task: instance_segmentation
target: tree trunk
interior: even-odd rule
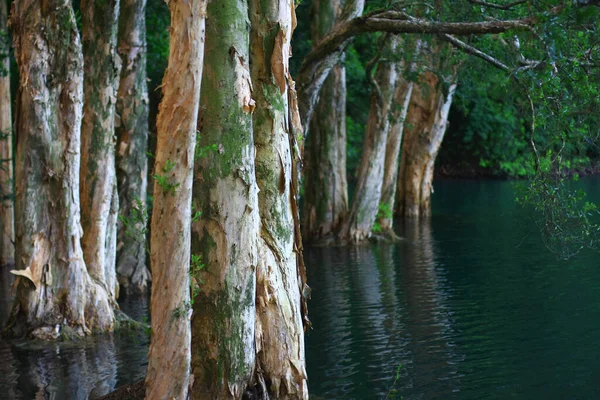
[[[196,132],[203,64],[206,6],[206,0],[170,0],[171,21],[169,62],[163,81],[163,96],[157,122],[157,148],[156,152],[154,202],[151,236],[151,262],[153,281],[151,300],[152,332],[146,381],[146,399],[187,399],[190,382],[191,334],[190,264],[191,206]]]
[[[118,292],[115,263],[116,251],[116,227],[118,211],[118,202],[115,163],[115,149],[114,134],[115,106],[120,70],[120,60],[117,54],[117,28],[119,9],[119,0],[96,1],[92,0],[81,0],[82,20],[82,35],[84,58],[84,113],[82,127],[80,190],[83,233],[82,245],[85,261],[92,277],[106,286],[111,299],[116,303]]]
[[[17,294],[9,325],[13,334],[28,334],[42,338],[53,338],[65,328],[70,328],[78,335],[99,331],[113,330],[115,320],[108,293],[103,285],[87,272],[80,243],[81,236],[79,194],[80,142],[83,90],[83,58],[73,10],[69,0],[31,0],[14,2],[11,23],[14,29],[15,54],[20,74],[20,84],[17,107],[16,131],[18,135],[16,166],[16,238]]]
[[[12,115],[11,108],[10,77],[9,40],[7,35],[3,37],[7,32],[7,18],[8,18],[6,1],[0,0],[0,265],[14,264],[14,218],[13,185]]]
[[[204,267],[198,277],[200,289],[194,303],[192,350],[193,399],[214,399],[241,398],[250,383],[255,365],[256,268],[258,260],[259,215],[257,186],[254,166],[255,152],[252,131],[252,113],[254,106],[249,68],[249,39],[248,6],[246,0],[210,0],[207,7],[206,46],[201,104],[198,127],[201,138],[198,143],[193,202],[196,210],[203,213],[193,225],[192,240],[192,257],[202,257]]]
[[[345,50],[353,38],[349,37],[329,52],[324,57],[320,57],[316,60],[305,59],[301,67],[297,77],[298,83],[298,102],[301,121],[305,135],[309,126],[315,106],[318,101],[320,91],[332,68],[337,65],[343,57]],[[342,11],[337,22],[338,25],[360,16],[363,12],[365,0],[346,0]],[[324,19],[322,26],[328,25]]]
[[[421,76],[420,81],[415,84],[407,115],[404,136],[400,169],[397,187],[397,212],[399,216],[406,218],[416,218],[430,215],[430,201],[432,190],[434,165],[447,125],[448,115],[456,85],[456,72],[449,78],[450,84],[447,93],[443,93],[440,87],[438,75],[428,71]]]
[[[393,220],[398,177],[399,163],[399,158],[405,122],[412,94],[414,83],[404,78],[399,79],[394,96],[394,104],[391,111],[392,113],[386,147],[385,158],[383,182],[380,204],[380,209],[384,211],[379,214],[377,222],[383,235],[394,240],[398,238],[393,229]],[[415,54],[416,57],[420,51],[420,41],[417,39]],[[409,68],[409,73],[412,73],[417,66],[413,63]]]
[[[288,95],[294,95],[293,82],[289,73],[290,42],[295,24],[294,4],[288,0],[250,0],[251,39],[251,72],[256,102],[253,118],[256,153],[256,177],[259,189],[258,200],[262,228],[256,277],[256,362],[254,383],[265,398],[282,399],[308,399],[307,378],[305,366],[302,295],[304,284],[302,274],[298,269],[303,267],[301,254],[296,246],[296,196],[294,192],[293,179],[294,173],[292,147],[296,134],[303,131],[299,125],[294,126],[295,103],[288,100]]]
[[[116,266],[119,284],[123,291],[136,293],[145,292],[151,277],[146,266],[146,243],[147,219],[146,210],[148,163],[147,157],[149,104],[146,77],[146,23],[145,18],[146,0],[121,0],[121,9],[119,23],[119,37],[118,50],[123,63],[116,105],[117,118],[116,131],[117,141],[116,164],[120,210],[120,218],[118,226],[117,262]]]
[[[305,152],[305,160],[303,212],[303,237],[315,243],[331,240],[348,208],[348,191],[346,173],[346,78],[344,64],[337,64],[330,72],[321,89],[318,103],[310,123],[310,133],[307,137],[307,148]],[[339,18],[341,11],[341,1],[320,0],[312,3],[312,39],[315,44],[333,27],[336,18]]]
[[[358,180],[352,201],[350,210],[342,223],[339,238],[342,243],[357,243],[368,239],[371,235],[378,211],[381,194],[384,171],[384,166],[389,123],[389,114],[398,74],[397,62],[386,60],[381,60],[378,65],[371,97],[371,104],[364,141],[362,157],[358,175]],[[392,53],[396,50],[397,38],[391,37],[384,48],[385,55]]]

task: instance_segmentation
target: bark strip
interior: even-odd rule
[[[294,209],[292,145],[294,136],[290,108],[296,105],[288,101],[288,91],[293,83],[289,71],[290,43],[295,21],[294,3],[289,0],[250,0],[251,35],[250,62],[256,105],[253,117],[253,126],[256,151],[255,171],[259,189],[258,200],[262,228],[260,233],[259,258],[256,274],[256,330],[255,334],[256,360],[254,383],[262,393],[273,399],[308,399],[307,378],[305,366],[302,308],[302,278],[298,275],[297,265],[302,256],[295,246],[296,235]]]

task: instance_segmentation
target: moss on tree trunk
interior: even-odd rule
[[[194,378],[192,397],[196,399],[219,398],[240,398],[250,384],[255,363],[255,322],[256,268],[258,260],[258,237],[259,233],[258,192],[254,164],[255,153],[252,126],[252,112],[255,107],[249,68],[249,34],[248,5],[245,0],[213,0],[208,3],[207,12],[205,58],[198,127],[200,137],[194,184],[193,204],[196,210],[202,213],[193,225],[192,240],[192,255],[202,258],[203,270],[198,276],[199,292],[194,302],[194,314],[192,328],[192,371]]]
[[[100,331],[109,331],[114,328],[115,320],[108,290],[86,268],[80,243],[81,233],[79,195],[80,141],[83,95],[83,57],[73,9],[69,0],[14,2],[12,17],[15,53],[20,75],[20,83],[17,102],[17,116],[15,128],[19,138],[16,155],[16,254],[18,282],[15,303],[8,326],[10,333],[16,335],[30,334],[43,339],[51,339],[67,331],[80,335]]]

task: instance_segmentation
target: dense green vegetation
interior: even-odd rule
[[[564,28],[576,24],[584,26],[591,24],[596,13],[592,8],[574,12],[575,17],[549,20],[541,30],[545,37],[536,37],[537,33],[525,34],[521,46],[523,57],[541,61],[539,66],[517,73],[524,85],[517,84],[513,75],[493,67],[489,63],[473,57],[460,56],[459,84],[451,110],[448,129],[437,162],[438,168],[436,172],[443,175],[473,177],[527,177],[535,172],[535,162],[530,140],[532,114],[524,86],[528,85],[532,96],[537,97],[535,113],[539,128],[535,140],[542,154],[561,151],[561,166],[567,170],[582,173],[595,172],[600,150],[596,136],[589,133],[596,122],[595,101],[586,105],[577,103],[583,99],[593,99],[592,72],[587,65],[570,62],[567,58],[580,59],[591,56],[597,44],[585,29],[574,33]],[[357,36],[349,47],[345,57],[347,76],[347,167],[349,179],[353,180],[360,160],[362,143],[369,109],[370,88],[367,78],[366,66],[376,53],[376,44],[381,33]],[[158,106],[159,87],[168,57],[168,33],[169,15],[167,6],[161,0],[149,0],[147,9],[148,29],[148,76],[154,117]],[[293,38],[292,76],[298,70],[303,59],[311,50],[310,29],[311,1],[301,1],[296,8],[298,24]],[[511,45],[512,33],[495,38],[472,37],[470,44],[498,57],[513,61],[515,70],[521,68],[515,48]],[[471,5],[452,6],[454,20],[473,12]],[[518,12],[487,10],[496,16],[518,16]],[[544,54],[537,48],[541,39],[545,44],[553,43],[548,53]],[[556,66],[560,82],[569,82],[568,88],[551,81]],[[369,2],[368,8],[380,7],[379,2]],[[395,57],[410,57],[403,53]]]

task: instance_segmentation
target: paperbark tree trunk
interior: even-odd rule
[[[346,85],[345,66],[340,63],[333,67],[321,89],[319,99],[310,123],[310,134],[306,137],[304,184],[303,215],[302,223],[303,237],[313,243],[320,243],[334,240],[334,234],[348,209],[348,192],[346,172]],[[312,3],[312,39],[315,44],[327,34],[341,14],[342,1],[319,0]]]
[[[298,86],[298,100],[301,123],[306,134],[311,118],[318,100],[320,91],[331,70],[339,63],[343,56],[345,50],[352,40],[352,35],[330,51],[323,57],[319,57],[317,61],[305,59],[297,76]],[[338,26],[359,16],[364,12],[365,0],[345,0],[344,6],[337,22]]]
[[[371,235],[378,211],[383,181],[385,156],[390,116],[389,112],[392,104],[392,100],[398,75],[398,62],[384,59],[379,62],[375,78],[376,86],[372,91],[370,112],[368,118],[361,162],[358,175],[358,182],[352,200],[351,207],[341,226],[339,238],[342,243],[357,243],[368,239]],[[391,37],[384,48],[384,54],[393,54],[396,48],[397,38]]]
[[[198,128],[201,138],[198,143],[193,202],[196,210],[202,213],[192,230],[192,253],[194,257],[202,257],[204,268],[198,278],[200,289],[194,303],[194,314],[192,326],[192,372],[194,376],[192,395],[194,399],[240,399],[250,383],[255,368],[256,270],[258,259],[259,216],[257,187],[254,163],[255,155],[251,114],[254,108],[249,67],[249,42],[248,3],[244,0],[210,0],[207,9],[205,60]]]
[[[400,217],[409,218],[417,218],[430,215],[430,201],[432,190],[434,165],[447,125],[448,115],[456,85],[456,71],[448,79],[450,83],[446,93],[442,92],[439,83],[439,77],[435,73],[427,71],[421,77],[414,87],[406,119],[401,161],[397,187],[397,212]],[[434,53],[430,57],[435,58]]]
[[[384,237],[394,240],[398,238],[393,229],[393,221],[398,178],[400,152],[405,123],[412,94],[414,83],[402,77],[401,77],[396,87],[391,114],[391,118],[386,146],[384,170],[383,183],[380,203],[380,207],[383,211],[378,217],[377,222]],[[421,46],[420,40],[416,41],[415,57],[418,56]],[[412,73],[417,66],[414,62],[410,65],[408,73]]]
[[[146,78],[146,22],[145,18],[146,0],[121,0],[118,50],[123,64],[117,98],[116,109],[117,116],[116,133],[117,139],[116,166],[120,211],[117,236],[117,258],[116,265],[118,280],[122,291],[137,293],[146,291],[150,280],[150,275],[146,265],[146,230],[148,221],[145,220],[148,178],[148,134],[149,102]]]
[[[256,108],[253,114],[253,125],[256,153],[255,163],[256,177],[259,189],[258,198],[262,229],[260,234],[258,263],[256,273],[256,326],[255,339],[256,363],[253,384],[259,394],[256,398],[291,399],[308,399],[307,378],[305,366],[302,296],[304,286],[303,271],[302,254],[296,246],[297,233],[296,196],[294,186],[293,145],[296,135],[302,132],[295,102],[287,96],[295,96],[294,84],[289,72],[290,42],[295,24],[294,3],[288,0],[250,0],[251,42],[250,65],[256,103]]]
[[[82,246],[89,273],[99,282],[105,285],[112,301],[116,303],[118,292],[115,263],[116,253],[116,228],[118,212],[118,202],[115,163],[115,148],[114,133],[115,107],[120,71],[120,60],[117,53],[117,35],[119,8],[119,0],[96,1],[92,0],[81,0],[82,22],[82,35],[84,59],[84,113],[82,127],[81,166],[80,181],[81,209],[83,233]]]
[[[0,1],[0,124],[0,265],[14,264],[14,235],[13,164],[13,144],[10,81],[9,39],[7,33],[7,20],[8,16],[6,1]]]
[[[78,335],[99,331],[109,331],[113,329],[115,321],[109,295],[104,285],[94,279],[94,274],[88,274],[80,243],[81,234],[79,196],[80,141],[83,93],[83,58],[74,13],[69,0],[26,0],[13,3],[12,19],[15,53],[20,75],[20,84],[17,105],[16,131],[19,137],[16,158],[16,240],[17,292],[9,326],[11,333],[17,335],[29,334],[44,339],[53,338],[68,328]]]
[[[190,382],[191,336],[190,261],[191,205],[196,132],[203,64],[206,6],[206,0],[170,0],[171,20],[170,51],[168,66],[163,81],[163,96],[157,122],[157,145],[155,175],[157,182],[155,186],[151,236],[151,262],[153,281],[151,300],[152,330],[146,386],[146,399],[187,399]]]

